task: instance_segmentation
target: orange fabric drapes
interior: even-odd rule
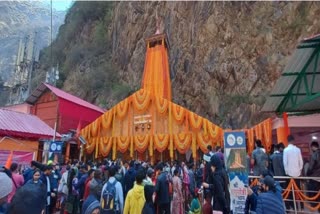
[[[161,98],[157,98],[159,97],[155,98],[155,100],[156,108],[159,114],[164,114],[168,111],[168,107],[169,103],[168,100]]]
[[[116,137],[117,141],[117,145],[118,151],[122,152],[120,153],[125,153],[129,147],[130,143],[130,136],[118,136],[120,137]]]
[[[272,143],[272,120],[273,119],[269,118],[267,119],[248,130],[247,129],[248,141],[248,152],[250,155],[252,151],[253,151],[255,143],[254,140],[254,135],[257,139],[261,140],[263,145],[268,153],[271,149]]]
[[[199,147],[203,153],[207,153],[208,152],[207,147],[209,145],[213,146],[212,143],[212,141],[209,135],[208,134],[206,135],[199,132],[198,134],[197,132],[197,142]]]
[[[109,154],[113,145],[113,138],[111,137],[102,137],[104,138],[100,139],[99,146],[99,151],[102,156],[105,157]]]
[[[104,113],[101,117],[102,118],[101,121],[102,126],[104,129],[108,129],[110,128],[112,124],[113,114],[113,109],[110,109],[110,110]]]

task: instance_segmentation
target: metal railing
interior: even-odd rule
[[[283,189],[283,194],[287,196],[283,198],[284,202],[286,206],[285,207],[287,213],[296,213],[294,214],[302,213],[304,214],[319,213],[320,209],[320,196],[319,189],[317,190],[309,190],[307,185],[310,180],[315,180],[320,182],[320,177],[300,177],[278,176],[274,176],[275,181],[279,182]],[[319,194],[314,200],[303,200],[303,198],[314,198],[315,196],[311,197],[306,195],[310,194],[308,193],[312,193],[315,195]],[[249,176],[250,184],[256,179],[260,179],[260,176]],[[293,209],[289,209],[291,205],[293,205]],[[290,182],[292,178],[294,182]],[[283,184],[286,184],[285,189]],[[307,197],[302,197],[301,195],[305,196]]]

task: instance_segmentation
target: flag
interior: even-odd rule
[[[77,141],[78,149],[80,149],[80,144],[81,144],[79,139],[80,135],[81,127],[81,122],[79,119],[79,121],[76,132],[76,137]]]
[[[13,155],[13,151],[12,150],[8,157],[7,161],[5,165],[5,168],[9,170],[11,166],[12,162]]]

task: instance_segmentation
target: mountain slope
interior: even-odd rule
[[[55,52],[54,61],[62,65],[61,69],[62,75],[59,86],[75,94],[99,105],[109,108],[140,87],[144,63],[145,49],[144,39],[156,32],[156,12],[161,19],[161,31],[167,33],[170,45],[169,58],[172,82],[173,101],[225,127],[242,128],[256,123],[266,116],[259,112],[269,92],[282,71],[299,40],[310,35],[320,32],[320,24],[316,16],[320,11],[320,3],[315,2],[158,2],[76,2],[67,15],[65,25],[61,27],[56,42],[52,45]],[[42,56],[42,70],[48,66],[49,57],[47,49]],[[34,80],[36,85],[40,78]],[[92,12],[98,8],[98,12]]]

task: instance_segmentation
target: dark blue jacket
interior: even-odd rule
[[[128,171],[126,173],[123,181],[124,183],[123,189],[124,193],[124,198],[126,198],[126,196],[129,190],[132,189],[135,181],[136,174],[136,170],[132,167],[130,167]]]
[[[285,213],[283,203],[283,199],[279,200],[279,192],[267,191],[269,192],[266,192],[260,193],[258,197],[257,198],[257,202],[256,213],[259,214],[266,214],[270,213],[275,214],[283,214]],[[251,194],[254,195],[256,194]]]
[[[157,198],[157,200],[156,198],[157,204],[165,204],[170,203],[169,190],[169,182],[167,174],[168,173],[164,171],[158,176],[157,180],[155,190]]]
[[[29,180],[31,180],[33,178],[33,174],[34,170],[32,168],[28,168],[28,170],[27,168],[23,174],[24,180],[25,185]]]
[[[87,172],[86,174],[82,175],[82,176],[76,185],[75,184],[75,189],[79,191],[80,200],[81,199],[82,199],[84,194],[85,188],[85,182],[87,179],[89,175],[88,174]]]

